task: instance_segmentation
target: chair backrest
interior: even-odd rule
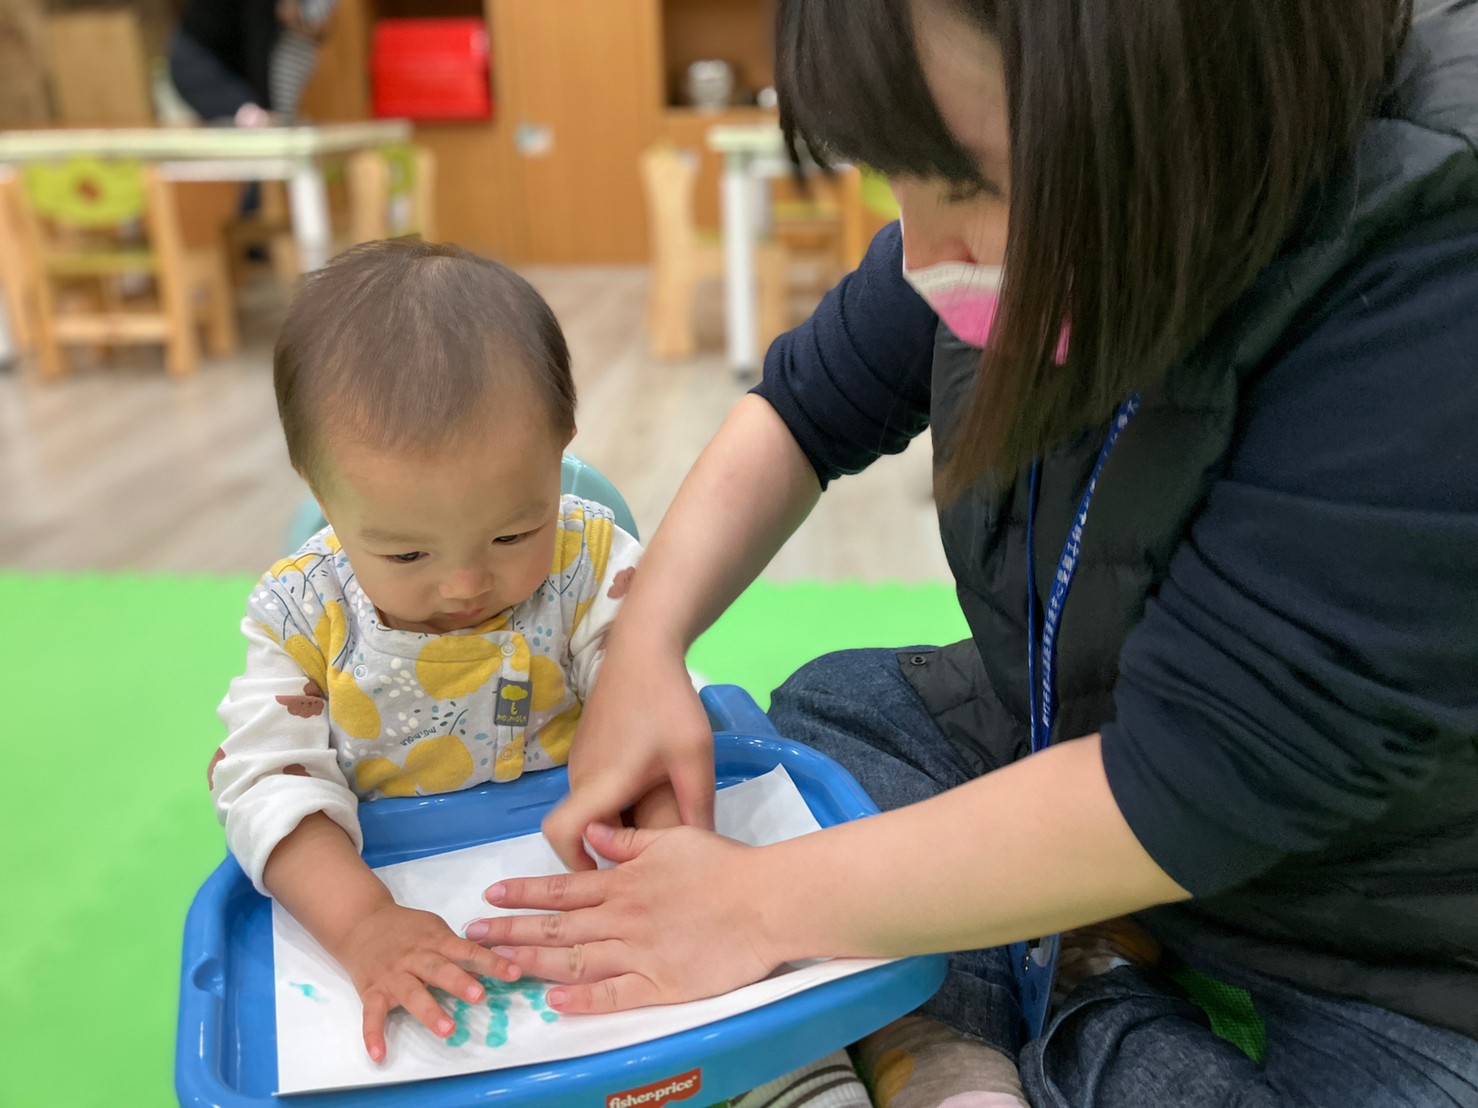
[[[565,454],[562,463],[562,492],[602,504],[611,509],[618,525],[634,538],[639,538],[637,526],[630,510],[624,499],[608,478],[595,467],[571,454]]]
[[[152,273],[160,277],[162,297],[175,298],[184,273],[185,249],[172,186],[153,168],[133,160],[80,156],[61,161],[28,164],[22,171],[23,195],[17,226],[29,266],[38,274],[98,277]]]
[[[61,161],[28,164],[22,172],[26,199],[35,214],[58,226],[84,230],[114,228],[145,217],[148,205],[148,190],[145,168],[140,162],[129,160],[107,160],[85,155]]]
[[[565,454],[562,461],[561,482],[562,492],[600,503],[611,509],[617,525],[635,538],[639,537],[634,517],[624,499],[611,482],[598,469],[572,454]],[[327,524],[315,500],[310,496],[301,505],[289,527],[287,535],[287,553],[294,552]]]
[[[667,259],[679,259],[690,255],[696,241],[694,194],[699,166],[695,153],[666,144],[658,144],[644,151],[639,161],[648,211],[652,259],[655,265]]]

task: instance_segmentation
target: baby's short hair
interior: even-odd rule
[[[471,430],[473,420],[486,417],[499,396],[517,390],[543,406],[553,434],[567,436],[574,431],[575,393],[567,344],[552,311],[532,286],[509,268],[454,246],[400,238],[355,246],[303,280],[290,307],[274,352],[274,381],[279,412],[292,464],[312,482],[322,474],[325,429],[332,425],[377,450],[427,449]]]

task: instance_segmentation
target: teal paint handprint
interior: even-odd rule
[[[484,1040],[488,1047],[495,1048],[507,1045],[511,1011],[515,998],[522,996],[544,1023],[555,1023],[559,1018],[558,1013],[549,1009],[546,998],[546,986],[536,981],[522,980],[510,983],[488,978],[480,978],[486,994],[481,1007],[486,1007],[489,1013],[488,1027]],[[470,1013],[479,1006],[457,998],[452,1012],[456,1027],[452,1035],[444,1041],[448,1046],[461,1047],[471,1040],[471,1024]]]

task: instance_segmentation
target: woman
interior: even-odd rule
[[[779,73],[787,126],[810,145],[889,173],[904,214],[810,320],[771,349],[764,382],[739,404],[688,477],[637,574],[572,756],[573,795],[545,829],[572,864],[582,830],[617,869],[494,886],[490,901],[564,913],[490,921],[482,931],[530,972],[563,982],[550,1001],[568,1011],[606,1010],[699,997],[749,983],[795,957],[963,951],[925,1014],[976,1054],[981,1085],[1014,1104],[1014,1076],[989,1060],[1015,1057],[1031,1104],[1478,1105],[1478,418],[1478,6],[1403,0],[782,0]],[[974,642],[940,651],[865,651],[819,659],[775,694],[779,729],[839,758],[889,812],[790,843],[751,850],[709,835],[713,776],[705,720],[683,672],[683,651],[762,568],[831,480],[895,449],[933,423],[942,533]],[[1005,945],[1132,913],[1164,950],[1158,967],[1124,965],[1078,986],[1038,1033],[1035,973],[1020,992]],[[1267,1033],[1260,1065],[1216,1036],[1165,971],[1184,964],[1250,991]],[[617,832],[606,824],[670,780],[686,828]]]
[[[193,0],[186,7],[170,47],[170,76],[183,101],[205,121],[231,121],[235,126],[255,127],[296,120],[302,94],[315,72],[318,49],[338,0]]]

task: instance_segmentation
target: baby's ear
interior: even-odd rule
[[[567,449],[579,430],[577,426],[572,426],[563,445]]]

